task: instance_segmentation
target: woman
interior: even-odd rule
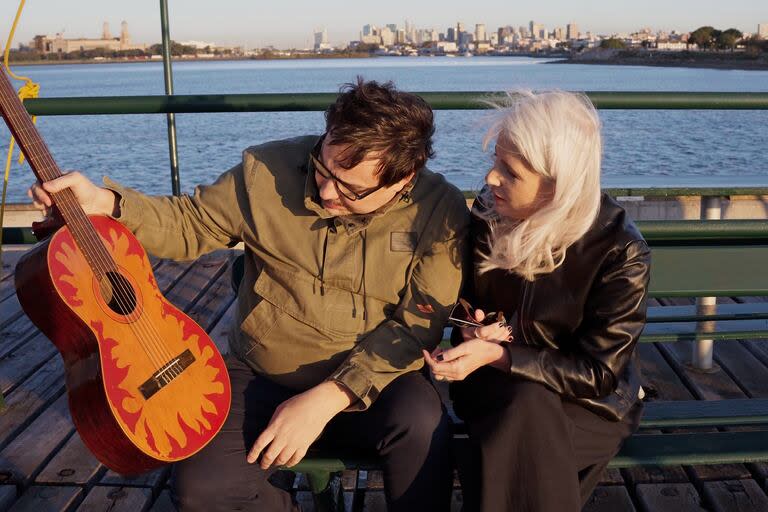
[[[472,236],[476,247],[474,274],[463,296],[478,309],[472,314],[481,322],[488,311],[502,313],[507,320],[486,326],[454,329],[454,349],[423,354],[436,380],[454,381],[451,391],[456,413],[465,420],[470,438],[471,457],[462,471],[466,509],[489,511],[579,511],[590,495],[603,469],[638,425],[642,409],[634,349],[645,323],[650,254],[647,244],[622,208],[600,190],[601,141],[598,114],[586,97],[566,92],[525,93],[510,96],[500,107],[485,142],[495,141],[495,159],[473,208]]]

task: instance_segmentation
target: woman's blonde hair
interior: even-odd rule
[[[478,198],[491,208],[485,216],[491,227],[487,254],[482,254],[478,266],[480,273],[499,267],[518,274],[528,280],[533,280],[536,275],[550,273],[563,263],[567,249],[586,233],[596,218],[600,205],[601,125],[595,108],[585,95],[561,91],[536,92],[516,91],[490,103],[496,110],[484,141],[485,149],[493,140],[503,139],[506,151],[510,149],[529,165],[531,169],[554,183],[552,199],[527,218],[513,222],[498,216],[493,210],[493,196],[487,191]]]

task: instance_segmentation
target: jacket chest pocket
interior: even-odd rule
[[[344,340],[355,340],[362,334],[371,329],[383,319],[383,307],[370,299],[364,305],[362,296],[327,284],[323,285],[317,280],[309,276],[279,271],[264,268],[255,284],[254,290],[262,299],[246,321],[249,328],[265,337],[283,313],[299,322],[310,326],[333,339]],[[292,333],[282,333],[288,336]]]

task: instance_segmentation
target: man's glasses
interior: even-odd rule
[[[325,179],[332,180],[338,193],[350,201],[356,201],[361,200],[385,186],[379,185],[375,187],[359,192],[352,190],[352,186],[346,183],[331,173],[320,160],[318,156],[322,147],[322,137],[310,155],[310,172],[316,172]]]

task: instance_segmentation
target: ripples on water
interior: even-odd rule
[[[297,61],[184,62],[173,65],[176,94],[287,92],[331,92],[360,74],[369,79],[392,80],[404,90],[418,91],[467,90],[486,91],[518,88],[584,90],[707,91],[768,92],[768,72],[581,65],[547,65],[541,60],[522,58],[384,58],[380,59]],[[600,114],[604,127],[603,183],[608,186],[737,185],[768,185],[768,111],[672,111],[604,110]],[[170,193],[167,133],[165,115],[123,115],[119,116],[67,116],[38,118],[38,125],[62,169],[80,169],[96,180],[105,173],[128,185],[153,193]],[[238,163],[243,147],[273,139],[323,131],[324,121],[321,112],[279,113],[177,114],[182,189],[190,192],[196,183],[213,181],[219,173]],[[41,83],[42,97],[163,94],[162,66],[158,63],[23,67],[16,70]],[[464,190],[478,187],[491,160],[480,148],[486,111],[436,111],[436,158],[428,164]],[[25,190],[33,178],[28,167],[13,166],[8,201],[27,201]],[[9,133],[2,127],[0,135],[5,142]]]

